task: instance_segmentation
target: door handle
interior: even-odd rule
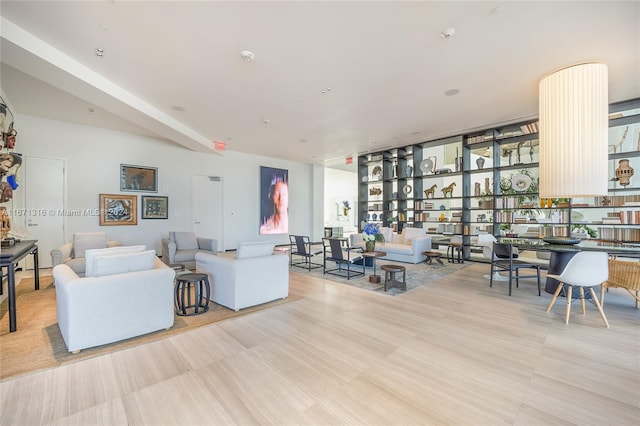
[[[38,224],[36,223],[28,223],[27,226],[38,226]]]
[[[199,221],[195,221],[194,224],[199,224],[202,222]]]

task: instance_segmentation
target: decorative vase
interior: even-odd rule
[[[344,208],[343,210],[343,214],[344,216],[348,216],[349,210],[350,209]]]
[[[366,252],[374,252],[375,250],[375,241],[366,241],[365,244],[365,248]]]
[[[629,159],[620,159],[619,162],[619,167],[615,171],[616,178],[617,178],[622,186],[627,186],[630,182],[630,178],[634,175],[634,170],[629,164]]]
[[[483,169],[484,163],[485,163],[485,159],[482,157],[480,157],[476,159],[476,162],[478,169]]]

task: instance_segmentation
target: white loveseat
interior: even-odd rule
[[[86,250],[107,248],[111,247],[120,246],[119,242],[114,240],[108,241],[107,236],[105,232],[89,232],[85,233],[75,233],[73,236],[73,242],[65,244],[59,247],[53,249],[50,253],[52,257],[52,268],[59,264],[66,264],[80,276],[84,276],[86,263],[85,254]]]
[[[426,230],[422,228],[415,228],[405,227],[401,234],[393,233],[392,229],[387,227],[383,227],[379,229],[385,238],[385,243],[376,243],[376,250],[385,252],[388,254],[380,259],[416,264],[425,261],[425,256],[421,253],[431,250],[431,237],[426,234]],[[350,247],[365,247],[364,241],[361,233],[350,235]]]
[[[289,258],[286,254],[278,253],[274,254],[274,244],[262,242],[244,242],[239,244],[235,257],[223,255],[214,255],[200,252],[195,255],[197,272],[208,274],[213,301],[236,311],[248,307],[287,297],[289,292]]]
[[[67,265],[58,265],[53,268],[53,274],[56,284],[57,319],[62,336],[69,351],[75,353],[82,349],[110,343],[164,329],[170,328],[174,322],[174,308],[173,295],[175,271],[166,265],[157,258],[154,250],[146,250],[145,246],[125,246],[112,248],[86,251],[86,277],[80,277]]]

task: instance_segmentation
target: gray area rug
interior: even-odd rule
[[[347,278],[331,274],[323,274],[323,268],[311,269],[310,273],[307,269],[299,267],[291,267],[291,271],[309,275],[356,287],[391,295],[405,294],[417,288],[435,281],[445,276],[458,271],[470,265],[470,261],[461,264],[457,263],[448,263],[445,258],[443,265],[434,261],[433,264],[420,263],[415,265],[406,263],[377,259],[376,264],[376,274],[381,277],[381,283],[373,283],[369,282],[369,276],[373,274],[373,267],[366,267],[365,276],[352,277],[349,281]],[[385,292],[384,289],[384,272],[380,267],[386,264],[400,265],[406,267],[406,292],[396,288],[392,288]],[[330,262],[328,268],[333,269],[335,264]],[[353,270],[362,271],[361,267],[357,267]]]

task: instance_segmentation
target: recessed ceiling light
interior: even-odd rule
[[[96,55],[99,57],[103,57],[104,55],[104,50],[100,48],[96,48]]]
[[[255,56],[253,52],[246,50],[244,50],[240,52],[242,58],[246,61],[251,61],[253,60]]]
[[[326,89],[322,89],[321,92],[323,94],[324,94],[328,93],[332,91],[332,88],[324,88]]]
[[[271,122],[272,121],[268,119],[264,119],[263,122],[265,124],[270,124]]]
[[[95,112],[95,109],[92,107],[88,107],[88,113],[91,114]]]
[[[309,141],[306,139],[299,139],[300,144],[301,143],[305,143]]]
[[[415,131],[410,133],[413,135],[416,135],[421,133],[421,131]]]
[[[171,108],[176,111],[182,112],[186,111],[186,108],[182,106],[176,105],[172,105]]]
[[[446,91],[443,93],[447,96],[454,96],[460,93],[460,90],[458,89],[450,89]]]
[[[99,27],[100,28],[105,31],[109,31],[110,29],[110,27],[108,25],[104,24],[100,24]]]
[[[450,28],[445,30],[440,34],[442,36],[440,37],[447,39],[454,35],[455,31],[455,29],[454,28]]]
[[[492,9],[490,13],[493,15],[494,14],[496,14],[500,12],[502,8],[498,6]]]

